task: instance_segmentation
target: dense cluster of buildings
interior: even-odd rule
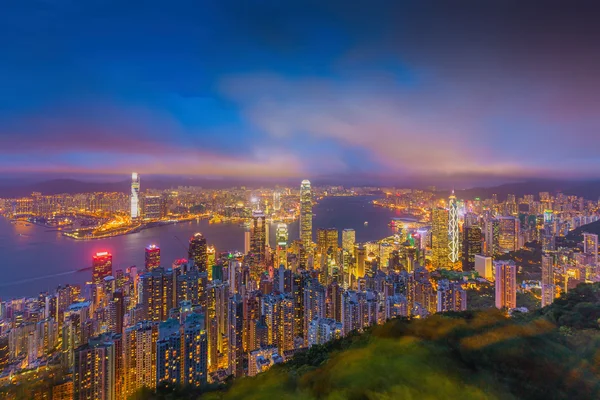
[[[296,197],[296,209],[299,214],[299,240],[289,242],[287,223],[278,222],[275,243],[269,243],[267,216],[289,204],[283,191],[273,191],[268,211],[262,201],[250,201],[250,223],[243,252],[218,252],[200,232],[189,238],[187,259],[162,261],[159,246],[149,245],[145,250],[145,267],[115,268],[110,252],[93,254],[91,281],[84,287],[66,285],[39,297],[4,301],[0,309],[0,369],[8,383],[18,371],[54,366],[65,372],[65,381],[54,384],[55,399],[123,399],[144,387],[152,389],[160,385],[201,385],[231,377],[252,376],[288,359],[295,353],[397,317],[423,318],[433,313],[467,310],[467,291],[481,283],[493,284],[496,308],[517,309],[516,293],[523,288],[517,277],[519,267],[514,261],[497,259],[537,239],[543,245],[540,286],[542,304],[548,304],[574,281],[596,280],[598,264],[598,235],[586,234],[582,251],[556,247],[556,239],[579,224],[596,220],[596,207],[578,198],[540,194],[540,201],[510,197],[501,203],[494,199],[463,202],[453,194],[446,200],[438,200],[419,191],[390,196],[386,205],[425,208],[430,216],[430,225],[401,225],[393,235],[374,242],[358,243],[354,229],[317,228],[313,236],[312,208],[315,195],[309,181],[304,180]],[[130,199],[132,217],[137,210],[139,193],[135,178]],[[562,276],[569,277],[560,286]]]

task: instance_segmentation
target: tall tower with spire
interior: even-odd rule
[[[458,263],[460,256],[459,218],[458,213],[458,203],[455,195],[453,189],[449,199],[448,222],[448,235],[449,257],[451,263],[454,264]]]
[[[301,182],[300,193],[300,239],[306,250],[310,248],[312,244],[312,199],[311,184],[309,180],[304,180]]]

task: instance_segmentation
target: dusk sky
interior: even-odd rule
[[[556,178],[599,178],[600,174],[600,17],[595,1],[394,1],[196,0],[192,1],[4,0],[0,12],[0,176],[27,174],[78,176],[107,175],[124,176],[135,170],[146,175],[191,175],[213,177],[284,178],[353,177],[448,179],[463,182],[485,179]]]

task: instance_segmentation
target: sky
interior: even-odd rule
[[[600,178],[600,7],[591,1],[453,1],[307,0],[159,0],[0,0],[0,176],[125,176],[133,171],[148,175],[276,179],[316,178],[471,183],[539,178]]]

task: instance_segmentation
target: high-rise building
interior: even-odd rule
[[[281,193],[279,190],[275,190],[273,193],[273,210],[275,211],[279,211],[281,208]]]
[[[166,271],[162,268],[156,268],[151,271],[143,274],[139,276],[139,304],[145,320],[161,322],[169,318],[169,312],[174,306],[173,302],[174,298],[174,276],[171,270]]]
[[[591,256],[591,260],[594,266],[598,266],[598,235],[590,233],[583,233],[584,254]]]
[[[229,347],[228,351],[229,359],[229,366],[231,373],[236,377],[244,376],[243,359],[244,350],[243,345],[244,310],[244,303],[241,295],[236,294],[230,298],[228,304],[228,341]]]
[[[308,251],[312,246],[312,198],[311,183],[307,180],[303,180],[300,189],[300,220],[299,224],[300,230],[300,239],[306,251]]]
[[[117,381],[119,378],[117,375],[117,358],[120,357],[116,340],[120,340],[120,334],[113,339],[103,336],[90,340],[88,344],[83,345],[77,348],[74,353],[73,376],[73,399],[78,400],[86,400],[90,399],[99,400],[117,400]]]
[[[158,336],[158,322],[144,321],[126,329],[123,338],[123,348],[124,360],[123,358],[124,388],[125,398],[129,397],[142,387],[146,387],[153,390],[156,386],[156,381],[157,375],[156,370],[157,360],[156,355]]]
[[[512,261],[494,261],[495,273],[495,303],[497,308],[502,309],[504,308],[509,309],[516,308],[516,264]]]
[[[465,311],[467,308],[467,294],[459,282],[450,282],[447,280],[442,280],[438,282],[437,299],[437,312],[458,311]]]
[[[244,231],[244,254],[246,254],[246,255],[250,252],[251,234],[249,230],[245,230],[247,231]]]
[[[485,279],[490,281],[494,279],[492,260],[492,257],[485,256],[481,255],[474,255],[474,266],[475,270],[479,275]]]
[[[346,251],[352,254],[353,254],[356,241],[356,237],[355,230],[353,229],[344,229],[342,232],[342,247],[343,251]]]
[[[148,272],[160,266],[160,248],[152,243],[145,248],[145,267]]]
[[[264,262],[266,255],[266,250],[267,236],[266,227],[267,223],[265,214],[261,210],[257,211],[253,211],[252,218],[252,222],[250,234],[250,252],[254,256],[255,262],[260,263]]]
[[[200,272],[206,272],[208,268],[208,257],[207,242],[205,237],[201,233],[197,233],[191,237],[189,242],[188,259],[193,262],[194,269],[198,270]]]
[[[448,235],[449,257],[450,262],[453,267],[457,264],[460,258],[460,240],[458,207],[458,203],[453,190],[449,199],[448,222]]]
[[[447,267],[450,259],[449,256],[449,238],[448,234],[449,220],[449,215],[448,210],[441,208],[434,208],[432,211],[432,250],[431,257],[432,267],[435,269]]]
[[[204,328],[204,320],[202,315],[193,313],[187,316],[184,323],[180,324],[178,320],[170,319],[160,324],[159,329],[159,339],[157,343],[157,384],[163,383],[168,385],[187,386],[200,386],[206,383],[207,379],[207,334]]]
[[[288,238],[288,228],[287,224],[283,223],[278,223],[276,231],[276,254],[277,260],[276,266],[282,265],[287,268],[288,265],[287,260]]]
[[[555,296],[554,269],[554,261],[552,255],[542,254],[542,277],[541,281],[542,297],[541,302],[542,308],[553,303]]]
[[[499,252],[504,253],[510,252],[518,250],[518,243],[520,223],[519,219],[514,217],[498,217],[499,229]]]
[[[97,252],[92,258],[92,282],[95,284],[100,284],[107,277],[112,275],[112,254],[106,251],[101,252]]]
[[[131,191],[130,206],[130,216],[132,220],[138,219],[140,216],[140,177],[137,172],[133,172],[132,175]]]
[[[500,225],[498,219],[487,219],[484,225],[485,251],[485,255],[492,257],[500,254],[499,246],[500,236]]]
[[[474,270],[475,266],[475,256],[482,254],[483,249],[482,242],[482,232],[480,227],[475,225],[464,227],[463,232],[463,249],[462,253],[463,263],[463,271],[470,271]]]
[[[161,196],[157,195],[145,195],[144,198],[144,218],[153,220],[160,219],[163,215],[163,200]]]

